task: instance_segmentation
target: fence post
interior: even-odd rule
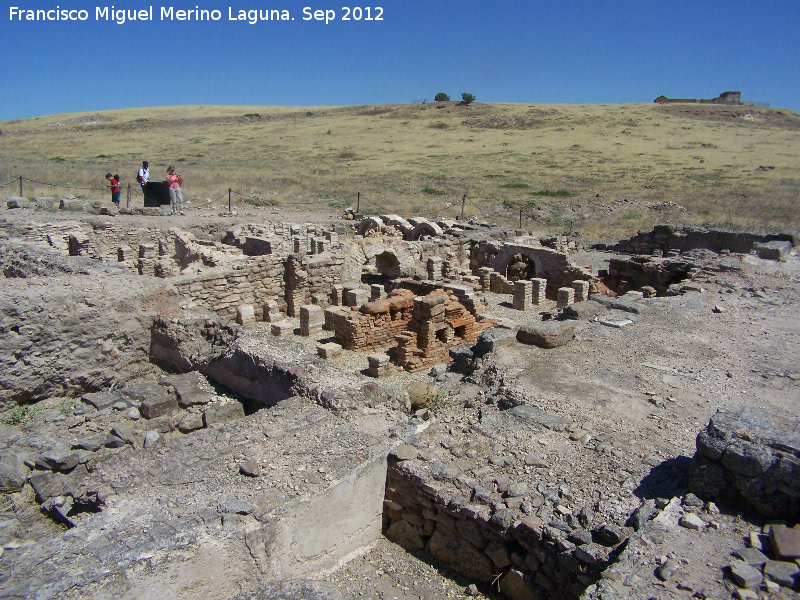
[[[359,213],[360,211],[360,192],[358,192],[357,195],[357,207],[356,212]]]
[[[23,193],[23,177],[21,176],[19,176],[19,187],[20,193],[19,191],[19,196],[22,197]]]
[[[522,227],[522,214],[523,210],[521,206],[520,208],[519,217],[519,228],[521,231]]]
[[[458,220],[463,220],[464,218],[465,202],[467,194],[465,192],[462,197],[462,203],[460,219]]]
[[[130,209],[130,205],[132,190],[131,183],[129,182],[127,185],[127,196],[126,207]]]
[[[230,187],[228,191],[229,201],[229,213],[232,213],[231,196],[232,191]]]

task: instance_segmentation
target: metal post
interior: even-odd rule
[[[130,209],[130,205],[132,190],[131,183],[127,183],[127,198],[126,207]]]
[[[465,193],[464,192],[462,199],[462,204],[461,211],[460,220],[463,220],[464,218],[465,202],[467,194]]]
[[[356,212],[359,213],[360,213],[360,192],[358,192],[357,195],[357,207]]]
[[[19,191],[19,196],[22,197],[23,193],[23,177],[21,176],[19,176],[19,187],[20,193]]]
[[[521,206],[520,208],[519,217],[519,228],[521,231],[522,227],[522,214],[523,210]]]
[[[229,201],[229,213],[232,213],[231,199],[231,195],[232,191],[230,187],[228,191]]]

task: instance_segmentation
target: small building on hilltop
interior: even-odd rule
[[[742,105],[741,96],[741,91],[724,91],[719,97],[711,99],[670,99],[663,95],[657,97],[654,101],[654,103],[664,104],[671,103],[697,103],[712,104],[735,105]]]

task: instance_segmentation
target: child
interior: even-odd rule
[[[120,206],[120,176],[116,175],[112,176],[110,172],[106,174],[106,178],[109,182],[108,186],[111,190],[112,194],[112,201],[119,210]]]

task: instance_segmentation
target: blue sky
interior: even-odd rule
[[[800,0],[547,1],[377,0],[372,4],[329,0],[196,1],[181,4],[132,2],[113,4],[116,9],[153,8],[153,21],[118,23],[95,19],[99,0],[11,0],[0,12],[1,73],[0,120],[57,113],[143,106],[214,104],[259,105],[338,105],[400,103],[429,99],[442,90],[456,99],[464,90],[487,102],[560,103],[650,102],[662,93],[670,97],[713,97],[726,90],[742,90],[744,99],[800,111]],[[62,8],[89,11],[85,22],[10,20],[10,6],[26,10]],[[221,20],[209,22],[160,21],[160,8],[220,10]],[[249,23],[228,20],[229,13],[258,8],[288,10],[293,20]],[[337,18],[330,23],[303,20],[303,7],[333,11]],[[343,21],[343,6],[362,7],[362,21]],[[382,6],[382,20],[364,21],[366,6],[375,17]]]

